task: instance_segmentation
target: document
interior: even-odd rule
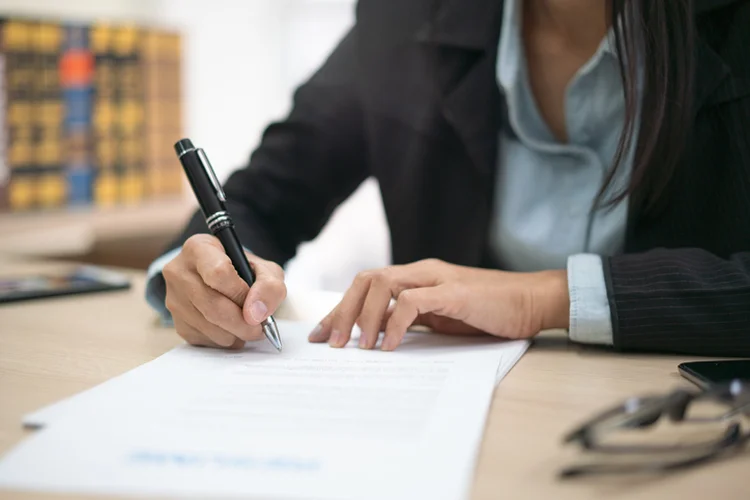
[[[408,499],[418,498],[457,499],[468,496],[476,456],[498,371],[507,372],[529,346],[525,341],[505,342],[485,337],[458,338],[426,333],[410,333],[396,352],[365,351],[356,348],[356,338],[344,350],[307,342],[306,335],[313,325],[279,321],[286,347],[281,355],[263,341],[236,352],[182,346],[132,372],[58,405],[45,428],[10,452],[0,463],[0,487],[61,492],[192,497]]]

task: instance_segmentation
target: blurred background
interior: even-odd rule
[[[206,149],[219,176],[224,180],[232,170],[245,164],[266,125],[288,113],[294,88],[315,70],[353,22],[355,0],[7,0],[0,0],[0,230],[0,253],[47,258],[57,258],[145,269],[176,233],[196,205],[170,145],[184,135]],[[369,180],[337,211],[317,240],[303,245],[287,269],[289,284],[343,291],[358,270],[386,265],[389,260],[388,235],[377,185]]]

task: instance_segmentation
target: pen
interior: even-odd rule
[[[202,148],[196,148],[190,139],[182,139],[176,143],[174,147],[206,220],[209,229],[220,241],[238,274],[251,287],[255,281],[255,276],[245,254],[234,229],[234,224],[224,204],[226,197],[206,155]],[[282,343],[274,317],[270,315],[262,324],[262,330],[266,337],[277,350],[281,351]]]

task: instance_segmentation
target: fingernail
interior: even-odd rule
[[[308,340],[312,341],[316,341],[320,340],[320,335],[322,331],[322,325],[318,324],[312,331],[308,336]]]
[[[390,337],[384,337],[383,341],[381,345],[381,350],[385,351],[389,351],[394,349],[391,344],[393,343],[393,342]]]
[[[367,347],[367,340],[363,333],[360,335],[359,342],[359,348],[363,348],[363,349]]]
[[[329,345],[336,347],[338,346],[340,341],[341,333],[339,330],[333,330],[331,334],[331,336],[329,340]]]
[[[267,310],[268,312],[267,306],[263,302],[259,301],[254,301],[251,306],[251,315],[254,320],[260,323],[266,318]]]

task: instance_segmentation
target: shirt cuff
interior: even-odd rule
[[[613,345],[613,332],[602,261],[600,256],[592,254],[579,254],[568,257],[567,270],[570,301],[570,321],[569,336],[572,341],[583,343]]]
[[[145,297],[147,302],[161,317],[165,323],[171,323],[172,319],[171,314],[165,305],[166,290],[166,286],[162,271],[165,265],[177,256],[180,252],[182,248],[176,248],[161,256],[152,262],[148,269],[147,274]]]

